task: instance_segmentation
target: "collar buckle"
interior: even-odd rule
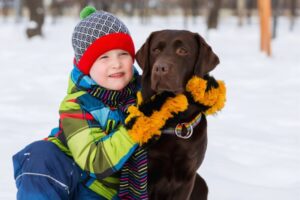
[[[175,128],[175,135],[180,138],[184,139],[188,139],[192,136],[193,132],[193,126],[191,124],[185,123],[179,123]],[[187,130],[187,133],[184,135],[182,135],[182,130],[184,126]]]

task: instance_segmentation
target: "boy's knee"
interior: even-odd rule
[[[42,141],[37,141],[32,143],[28,145],[23,149],[14,155],[13,158],[15,160],[24,160],[24,157],[26,157],[26,159],[38,158],[41,160],[49,160],[49,158],[57,154],[62,154],[63,152],[54,144],[52,142],[46,141],[40,140]]]
[[[57,146],[53,143],[48,141],[40,140],[42,141],[37,141],[32,143],[25,147],[22,151],[23,153],[36,154],[42,156],[51,154],[55,154],[57,152],[61,152]]]
[[[78,167],[75,163],[73,159],[69,157],[63,152],[54,144],[48,141],[38,141],[30,144],[13,156],[14,174],[16,181],[17,187],[20,188],[25,187],[25,182],[26,185],[49,184],[49,187],[53,186],[56,191],[66,191],[63,189],[68,188],[69,191],[73,191],[75,187],[79,181],[80,177],[80,171]],[[62,185],[66,185],[62,187]]]
[[[30,144],[20,151],[13,156],[13,163],[14,167],[15,177],[19,175],[23,171],[31,171],[42,172],[51,170],[55,170],[56,168],[60,168],[63,166],[60,166],[63,160],[66,165],[70,162],[72,162],[71,159],[66,156],[56,145],[51,142],[47,141],[38,141]]]
[[[54,147],[51,145],[54,145],[49,143],[51,142],[43,141],[38,141],[30,144],[25,147],[25,148],[18,152],[13,156],[13,160],[14,172],[15,178],[25,170],[30,170],[27,168],[30,168],[38,163],[40,163],[46,161],[48,157],[47,154],[49,154]]]

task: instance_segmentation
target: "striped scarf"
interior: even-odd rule
[[[127,109],[130,105],[135,104],[135,97],[137,90],[137,84],[135,80],[132,80],[126,87],[120,91],[110,90],[107,89],[97,85],[93,86],[91,90],[87,91],[93,96],[99,99],[105,104],[112,108],[116,108],[120,109],[123,113],[126,113]]]
[[[123,167],[121,171],[120,184],[119,193],[118,195],[120,199],[127,200],[137,200],[135,199],[144,200],[148,200],[147,185],[147,167],[148,161],[147,156],[147,152],[144,147],[139,147],[135,152],[128,160]]]

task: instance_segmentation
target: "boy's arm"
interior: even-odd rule
[[[111,175],[120,169],[126,161],[132,154],[138,145],[137,143],[132,140],[127,131],[123,126],[119,126],[116,131],[107,135],[106,133],[97,126],[94,126],[95,122],[91,114],[81,110],[80,105],[73,101],[71,97],[67,99],[62,104],[60,108],[60,116],[61,124],[66,141],[69,148],[75,161],[82,169],[91,173],[91,175],[98,179],[102,179]]]

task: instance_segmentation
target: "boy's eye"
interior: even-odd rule
[[[129,55],[129,53],[127,52],[122,52],[121,55]]]
[[[105,59],[109,57],[105,55],[103,56],[102,56],[98,59]]]

